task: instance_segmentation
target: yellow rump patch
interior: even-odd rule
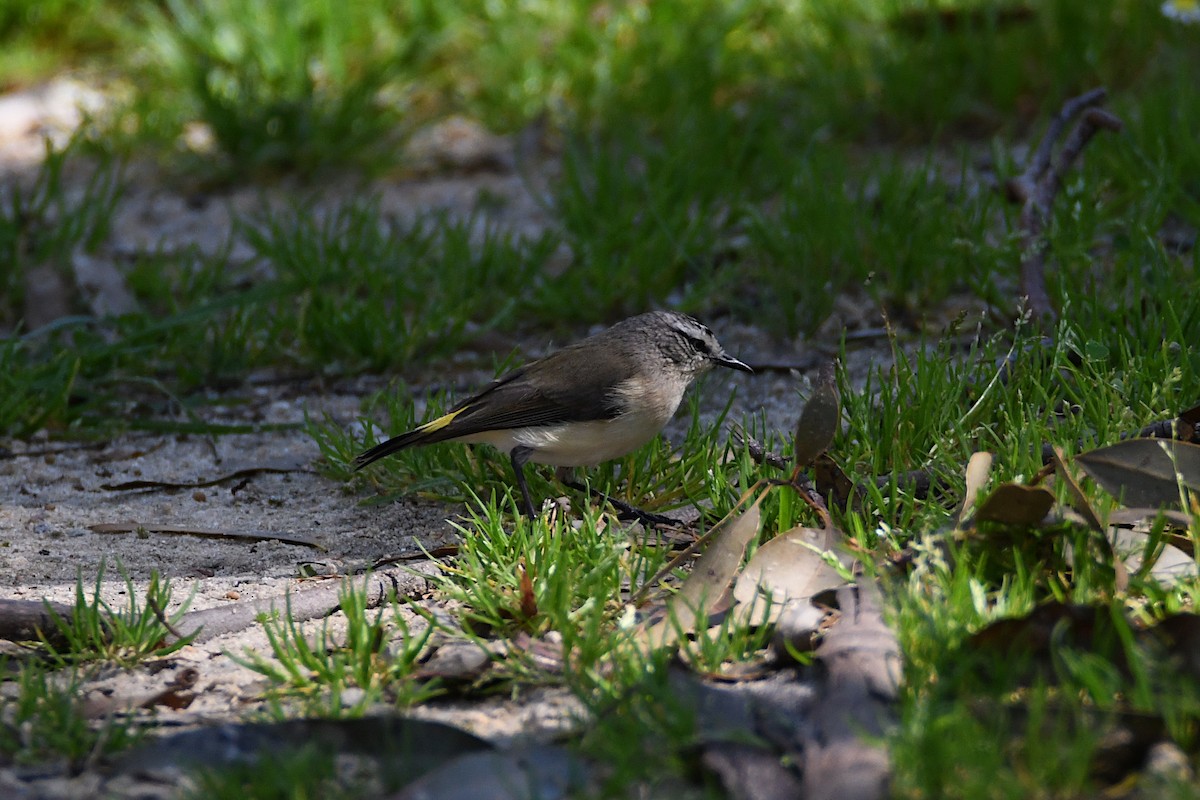
[[[467,409],[459,409],[459,410],[442,416],[423,425],[419,426],[418,430],[424,432],[435,432],[447,426],[461,413]]]

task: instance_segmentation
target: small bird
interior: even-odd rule
[[[710,329],[689,315],[671,311],[652,311],[624,320],[603,331],[510,372],[438,418],[377,445],[354,459],[357,470],[406,447],[444,442],[487,443],[510,455],[527,516],[536,517],[523,469],[530,462],[565,468],[596,465],[622,456],[645,444],[661,431],[679,407],[686,389],[694,380],[717,365],[752,373],[751,367],[726,353]]]

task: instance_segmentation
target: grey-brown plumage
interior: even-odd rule
[[[356,457],[356,470],[405,447],[448,441],[492,444],[511,456],[527,514],[535,515],[523,471],[525,462],[543,463],[562,467],[589,466],[626,455],[658,434],[677,409],[689,384],[716,365],[751,372],[747,365],[727,354],[707,327],[688,315],[669,311],[655,311],[629,318],[599,333],[510,372],[479,393],[463,401],[441,417],[384,442]]]

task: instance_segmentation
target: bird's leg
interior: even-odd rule
[[[662,525],[681,525],[680,521],[671,517],[642,510],[598,490],[575,479],[573,471],[569,468],[559,468],[556,472],[556,477],[566,486],[577,491],[586,493],[610,504],[618,510],[618,519],[634,519],[640,522],[645,526]]]
[[[518,486],[521,492],[525,513],[531,521],[537,517],[524,473],[524,467],[533,453],[533,449],[525,446],[515,446],[510,453],[510,459],[515,472]]]

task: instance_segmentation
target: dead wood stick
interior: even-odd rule
[[[1124,126],[1119,118],[1097,107],[1105,101],[1108,92],[1103,88],[1098,88],[1066,101],[1050,123],[1025,172],[1008,182],[1007,188],[1010,199],[1023,204],[1018,222],[1021,244],[1020,287],[1033,316],[1043,324],[1053,323],[1057,316],[1046,287],[1045,265],[1049,244],[1046,232],[1053,203],[1062,185],[1064,174],[1071,168],[1093,136],[1101,129],[1119,131]],[[1053,157],[1053,150],[1070,121],[1083,115],[1065,142],[1056,161]]]
[[[74,606],[62,603],[52,603],[40,600],[0,599],[0,640],[19,642],[37,641],[43,638],[53,646],[59,646],[67,643],[60,631],[54,615],[68,621],[74,614]]]
[[[1103,103],[1107,96],[1107,90],[1103,87],[1098,87],[1076,97],[1068,99],[1056,114],[1049,124],[1041,142],[1036,150],[1028,168],[1022,178],[1031,182],[1029,186],[1033,189],[1050,167],[1054,146],[1062,136],[1067,124],[1085,109]]]
[[[203,642],[225,634],[242,630],[254,624],[260,615],[291,612],[291,618],[298,622],[325,616],[337,610],[344,581],[326,580],[277,596],[188,612],[174,622],[169,639],[173,641],[195,633],[194,642]],[[75,607],[64,603],[49,603],[38,600],[0,599],[0,640],[20,641],[36,641],[43,638],[54,647],[67,644],[54,619],[54,614],[69,621],[75,613]],[[367,607],[377,607],[394,590],[398,597],[414,596],[424,592],[427,587],[426,577],[414,571],[416,567],[396,567],[349,579],[355,587],[366,592]]]
[[[815,653],[823,688],[816,692],[809,725],[802,736],[804,798],[811,800],[881,800],[889,795],[890,761],[886,748],[878,742],[895,723],[897,689],[901,676],[901,653],[897,638],[883,620],[879,589],[875,583],[861,578],[858,585],[836,590],[841,617],[829,630]]]
[[[416,596],[427,589],[427,578],[414,572],[414,566],[379,570],[368,575],[346,580],[327,580],[280,595],[185,613],[174,625],[185,634],[195,633],[194,642],[203,642],[250,627],[263,615],[290,613],[290,619],[298,622],[327,616],[338,609],[344,583],[351,582],[355,588],[366,591],[367,608],[378,607],[394,589],[397,597]]]

